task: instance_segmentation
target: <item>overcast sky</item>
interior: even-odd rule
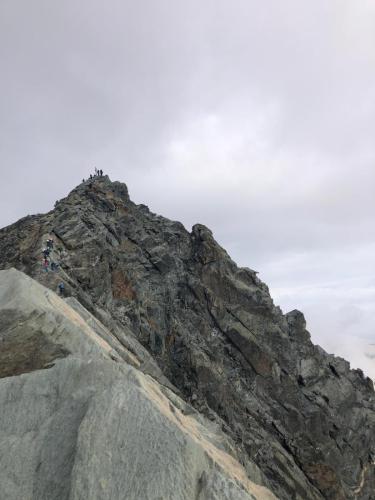
[[[362,367],[368,375],[375,377],[375,362],[364,355],[368,343],[375,343],[375,138],[375,2],[371,0],[216,0],[100,1],[0,0],[0,227],[7,225],[27,214],[48,211],[97,165],[113,179],[127,182],[133,201],[147,204],[153,211],[183,222],[189,230],[196,221],[207,225],[237,263],[257,270],[285,312],[296,307],[305,313],[314,342]]]

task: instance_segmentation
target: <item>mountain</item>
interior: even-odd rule
[[[0,332],[2,343],[0,362],[0,394],[1,450],[14,449],[12,454],[1,453],[0,484],[7,484],[7,499],[174,499],[225,499],[270,498],[308,500],[375,499],[375,399],[372,381],[359,370],[351,370],[347,361],[329,354],[311,342],[303,314],[295,310],[284,315],[274,304],[267,287],[250,268],[238,268],[206,227],[197,223],[189,233],[181,224],[151,213],[145,205],[135,205],[130,199],[126,185],[102,176],[80,184],[48,214],[27,217],[0,231],[0,269],[4,269],[0,276]],[[55,240],[50,258],[60,266],[56,273],[42,268],[42,249],[50,236]],[[64,298],[56,297],[60,281],[65,285]]]

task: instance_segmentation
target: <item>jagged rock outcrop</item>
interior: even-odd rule
[[[103,499],[156,500],[225,499],[232,500],[277,499],[267,489],[250,481],[243,468],[232,455],[234,445],[213,425],[206,421],[192,408],[171,391],[137,369],[141,363],[137,356],[127,351],[108,330],[96,320],[89,324],[90,313],[78,306],[79,313],[56,295],[19,271],[12,269],[0,272],[0,333],[3,346],[0,351],[1,380],[0,386],[0,479],[2,500],[87,500]]]
[[[201,225],[195,225],[190,233],[180,224],[151,213],[145,205],[136,205],[130,200],[126,186],[103,177],[79,185],[48,214],[28,217],[0,231],[0,268],[17,267],[54,291],[62,279],[73,308],[86,308],[85,321],[95,324],[98,320],[122,347],[116,350],[115,340],[110,345],[127,364],[131,355],[137,357],[140,369],[177,394],[224,431],[236,444],[237,454],[250,477],[269,487],[278,498],[308,500],[375,499],[375,400],[372,382],[359,370],[351,370],[346,361],[328,354],[311,343],[303,315],[296,310],[285,315],[274,305],[267,288],[252,270],[238,267],[215,241],[210,230]],[[56,241],[52,257],[62,266],[58,273],[43,272],[40,262],[42,244],[50,234]]]

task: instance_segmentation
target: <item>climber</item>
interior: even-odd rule
[[[58,286],[60,295],[62,296],[64,295],[65,287],[64,283],[62,282],[60,282]]]
[[[45,271],[48,272],[49,262],[47,258],[44,258],[43,263],[44,264],[42,264]]]
[[[97,168],[95,166],[95,176],[98,176],[99,174],[99,172]]]
[[[44,248],[42,252],[45,259],[49,256],[50,252],[50,249],[48,248]]]
[[[51,270],[57,272],[59,268],[59,264],[58,264],[53,261],[51,263]]]
[[[47,249],[53,249],[54,243],[53,239],[49,238],[51,239],[48,239],[46,243]]]

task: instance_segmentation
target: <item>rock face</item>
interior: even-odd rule
[[[0,364],[3,378],[0,383],[0,471],[1,499],[6,500],[92,500],[112,499],[147,500],[229,499],[234,500],[277,499],[269,490],[250,481],[244,469],[230,453],[234,446],[215,425],[209,424],[193,409],[171,391],[129,364],[141,366],[137,356],[128,352],[128,361],[122,360],[123,348],[119,342],[117,352],[105,338],[112,334],[96,320],[95,330],[72,308],[52,292],[17,270],[0,272],[0,333],[5,349],[0,351]],[[91,314],[81,308],[81,312],[88,318]],[[114,336],[111,343],[118,342]]]
[[[17,268],[52,290],[63,280],[67,298],[63,303],[69,314],[60,310],[52,300],[51,310],[25,330],[21,321],[6,312],[4,349],[0,363],[4,384],[21,384],[20,380],[40,378],[52,386],[59,377],[56,373],[78,356],[81,364],[69,365],[70,373],[87,373],[79,385],[82,393],[111,384],[111,391],[102,397],[103,405],[115,406],[111,378],[152,380],[160,393],[161,387],[180,402],[221,430],[232,444],[229,455],[242,462],[248,478],[268,488],[280,499],[312,500],[375,499],[375,400],[372,382],[359,370],[351,370],[347,361],[328,354],[311,343],[302,312],[292,311],[285,315],[274,305],[267,288],[250,269],[237,267],[205,226],[195,225],[190,233],[180,224],[151,213],[146,206],[131,203],[126,186],[103,177],[79,185],[48,214],[28,217],[0,231],[0,269]],[[224,486],[225,480],[208,475],[203,465],[196,474],[204,473],[197,489],[191,490],[192,480],[181,476],[181,493],[158,492],[156,479],[151,489],[138,490],[138,498],[187,498],[191,499],[230,498],[231,486]],[[110,473],[103,481],[111,491],[103,494],[95,472],[95,452],[82,451],[87,474],[88,461],[95,478],[86,479],[85,488],[92,488],[92,498],[132,498]],[[102,433],[97,440],[88,432],[76,437],[82,448],[95,445],[104,453],[112,453],[117,466],[123,456],[110,436],[106,448]],[[59,273],[45,272],[41,266],[41,248],[50,234],[56,241],[51,258],[60,264]],[[71,332],[72,314],[79,316],[84,324],[79,329],[92,331],[90,344]],[[89,382],[89,359],[112,368],[103,370],[103,378]],[[140,392],[148,400],[150,391],[143,388],[126,390],[120,401]],[[66,483],[75,484],[81,458],[79,454]],[[109,411],[108,420],[121,427],[117,408]],[[159,467],[160,483],[167,481],[167,468]],[[139,442],[140,449],[147,447],[146,430]],[[34,334],[41,319],[45,322],[41,326],[42,338]],[[104,415],[106,410],[96,406],[90,413]],[[69,325],[63,326],[53,313],[59,313]],[[97,347],[94,337],[106,343],[107,349]],[[201,461],[193,459],[187,467],[190,471]],[[25,351],[35,354],[36,361],[21,353]],[[84,498],[78,493],[72,496],[48,498]],[[165,437],[164,444],[167,451],[169,438]],[[28,298],[17,292],[20,301]],[[43,371],[52,361],[56,365]]]

